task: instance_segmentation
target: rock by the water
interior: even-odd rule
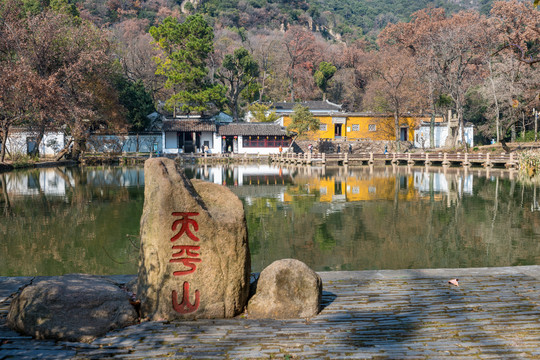
[[[198,180],[190,181],[172,159],[156,158],[147,160],[145,164],[145,197],[143,213],[141,220],[141,245],[137,292],[138,297],[141,301],[141,315],[155,320],[210,318],[231,318],[242,312],[246,305],[249,290],[250,258],[243,204],[229,189],[223,186]]]
[[[11,303],[7,319],[8,326],[19,332],[32,336],[38,339],[53,339],[66,341],[89,342],[113,329],[125,327],[137,323],[138,315],[130,303],[128,294],[111,281],[98,276],[78,274],[72,274],[59,277],[47,278],[36,282],[24,288]]]
[[[309,318],[315,316],[320,311],[320,307],[322,295],[322,282],[320,276],[301,261],[293,259],[282,259],[274,262],[262,271],[258,280],[255,294],[249,301],[247,310],[249,318],[293,319],[291,318]]]

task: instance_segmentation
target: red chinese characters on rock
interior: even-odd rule
[[[199,254],[193,251],[200,250],[200,246],[178,245],[171,248],[174,250],[180,250],[180,252],[171,254],[173,258],[168,261],[172,263],[179,262],[185,266],[190,268],[189,270],[177,271],[173,272],[173,276],[180,276],[189,274],[195,272],[196,268],[195,263],[201,262],[203,259],[198,258]],[[178,258],[185,255],[190,257]]]
[[[197,310],[199,306],[200,302],[200,293],[197,289],[195,292],[195,303],[191,305],[189,298],[189,284],[186,280],[183,284],[183,296],[182,301],[179,305],[177,298],[177,293],[174,289],[172,292],[172,299],[173,309],[179,313],[184,314],[193,312]]]
[[[188,212],[173,212],[171,216],[181,216],[181,219],[176,220],[173,222],[172,229],[175,232],[179,224],[181,224],[181,228],[179,232],[170,239],[172,243],[173,242],[179,239],[184,233],[192,240],[197,242],[200,240],[190,231],[189,225],[192,225],[194,231],[198,231],[198,223],[193,219],[188,218],[191,216],[198,216],[200,213]]]
[[[184,276],[195,272],[197,268],[196,263],[202,262],[199,252],[201,246],[191,245],[172,245],[172,258],[168,261],[171,263],[181,263],[185,269],[172,272],[174,276]],[[181,238],[184,234],[192,241],[198,242],[199,238],[192,232],[197,232],[199,227],[197,221],[192,218],[199,215],[199,213],[191,212],[173,212],[172,216],[181,218],[173,221],[172,230],[175,232],[180,224],[180,230],[169,240],[174,243]],[[179,313],[184,314],[193,312],[198,309],[200,302],[200,294],[199,290],[195,290],[195,303],[190,303],[189,295],[190,285],[186,280],[183,284],[183,293],[182,300],[179,304],[177,291],[172,290],[172,305],[174,310]]]

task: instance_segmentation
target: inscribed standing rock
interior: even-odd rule
[[[246,304],[249,288],[250,260],[244,211],[241,201],[228,188],[215,184],[196,180],[190,181],[173,160],[164,158],[148,159],[145,164],[145,198],[143,214],[141,220],[141,244],[137,294],[141,302],[141,316],[156,320],[210,318],[230,318],[242,312]]]

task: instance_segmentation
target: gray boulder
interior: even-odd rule
[[[145,198],[141,226],[141,244],[137,294],[141,302],[141,312],[143,317],[153,320],[212,318],[228,318],[236,316],[244,310],[249,293],[250,258],[245,217],[242,202],[227,187],[198,180],[189,180],[173,160],[164,158],[148,159],[145,164]]]
[[[11,303],[7,319],[8,326],[17,331],[34,337],[38,339],[51,339],[82,342],[90,342],[111,330],[134,324],[138,321],[138,314],[130,303],[128,294],[112,282],[101,277],[81,274],[72,274],[63,276],[43,279],[24,288]]]
[[[322,282],[320,276],[302,262],[294,259],[285,259],[276,261],[271,264],[261,272],[256,288],[255,294],[249,301],[247,310],[249,318],[293,319],[291,318],[309,318],[314,316],[319,313],[322,295]]]

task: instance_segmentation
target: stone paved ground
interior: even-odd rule
[[[324,283],[324,310],[316,317],[309,320],[252,320],[241,317],[229,320],[202,320],[191,322],[148,322],[118,331],[114,331],[90,344],[31,340],[10,330],[5,325],[9,296],[31,278],[0,278],[0,359],[100,359],[104,358],[127,359],[167,358],[188,359],[540,359],[540,266],[503,268],[336,272],[321,273]],[[460,287],[451,286],[446,281],[455,277],[460,278]]]

